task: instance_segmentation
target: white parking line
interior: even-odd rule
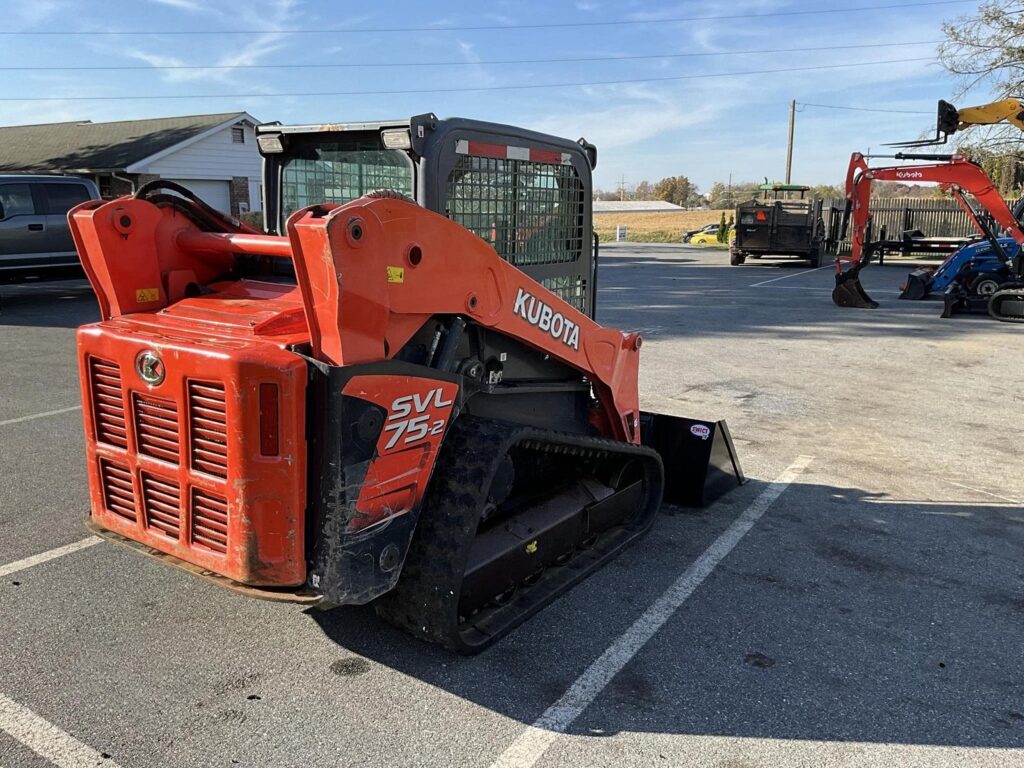
[[[988,491],[948,480],[946,482],[954,486],[969,490],[1001,500],[1010,503],[1011,505],[1018,506],[1024,504],[1024,501],[1020,501],[992,493]]]
[[[4,565],[0,565],[0,578],[75,552],[90,547],[103,541],[101,537],[91,536],[84,539]]]
[[[0,729],[29,749],[60,768],[93,768],[100,765],[106,768],[119,768],[117,763],[70,735],[24,706],[0,694]]]
[[[759,287],[767,284],[794,277],[811,273],[821,269],[834,268],[832,264],[820,266],[819,267],[785,275],[756,283],[747,287]]]
[[[77,411],[81,409],[80,405],[29,415],[11,419],[0,421],[0,427],[13,424],[20,423],[41,418]]]
[[[726,557],[773,503],[813,460],[812,456],[801,455],[753,501],[750,505],[650,607],[585,670],[560,699],[552,705],[497,758],[490,768],[531,768],[551,745],[594,700],[615,676],[693,593],[721,561]]]

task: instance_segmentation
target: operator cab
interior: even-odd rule
[[[294,211],[320,203],[344,204],[375,190],[388,189],[404,193],[422,206],[461,224],[491,244],[499,255],[571,305],[593,317],[595,305],[597,246],[592,227],[592,171],[596,164],[596,147],[582,139],[577,142],[510,126],[460,118],[440,119],[430,113],[405,120],[292,126],[270,124],[257,127],[257,142],[264,161],[264,210],[269,233],[284,234],[287,219]]]

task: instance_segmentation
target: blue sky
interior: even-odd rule
[[[83,119],[106,120],[244,110],[265,121],[319,122],[401,117],[428,111],[512,123],[575,138],[582,135],[599,146],[598,185],[607,188],[684,173],[706,191],[715,180],[783,177],[789,101],[926,112],[918,115],[859,112],[803,107],[797,116],[793,181],[833,184],[841,180],[850,152],[916,136],[932,124],[936,99],[954,97],[956,83],[934,63],[902,60],[933,56],[943,20],[973,12],[976,2],[853,12],[765,17],[757,14],[901,4],[914,0],[731,0],[725,3],[708,0],[550,0],[337,2],[315,0],[7,0],[1,3],[7,31],[76,31],[88,33],[69,37],[20,35],[1,38],[0,67],[140,66],[139,70],[4,71],[0,97],[186,96],[221,93],[222,98],[96,101],[0,101],[0,125]],[[445,27],[604,22],[615,19],[653,23],[535,29],[450,30]],[[443,89],[647,79],[639,82],[523,90],[418,92]],[[183,36],[110,36],[95,32],[134,31],[253,30],[258,34]],[[388,68],[246,69],[238,65],[403,63]],[[299,27],[306,30],[429,27],[432,31],[415,33],[349,32],[298,34],[280,31]],[[299,97],[268,94],[384,90],[412,92],[400,94]],[[620,56],[612,61],[492,64],[488,61]],[[706,75],[795,67],[805,71],[711,77]],[[220,65],[218,69],[160,70],[157,65]],[[736,53],[781,48],[816,49],[795,53]],[[725,16],[734,19],[671,21],[680,17]],[[844,68],[827,67],[869,61],[892,63]],[[426,62],[458,62],[453,66],[422,66]],[[842,48],[885,43],[877,48]]]

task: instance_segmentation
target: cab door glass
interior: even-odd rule
[[[20,215],[35,215],[35,210],[30,185],[26,184],[5,184],[0,186],[0,202],[3,212],[3,219],[8,219]]]

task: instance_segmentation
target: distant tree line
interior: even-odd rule
[[[653,184],[647,180],[643,180],[638,183],[630,190],[621,189],[612,191],[598,189],[594,192],[597,200],[619,200],[619,199],[646,201],[662,200],[686,208],[705,207],[706,199],[700,193],[696,185],[691,182],[685,175],[666,177]]]
[[[719,181],[713,183],[709,192],[703,195],[685,176],[665,177],[654,185],[644,179],[631,189],[614,191],[596,190],[595,197],[599,200],[662,200],[687,208],[730,209],[742,202],[761,196],[760,182],[744,181],[730,183]],[[1024,156],[1010,156],[1003,153],[986,153],[982,150],[975,150],[974,155],[1005,196],[1019,197],[1024,189]],[[872,186],[872,198],[946,198],[950,195],[935,186],[875,181]],[[806,196],[810,198],[836,199],[845,197],[844,189],[838,185],[820,184],[811,186]]]

